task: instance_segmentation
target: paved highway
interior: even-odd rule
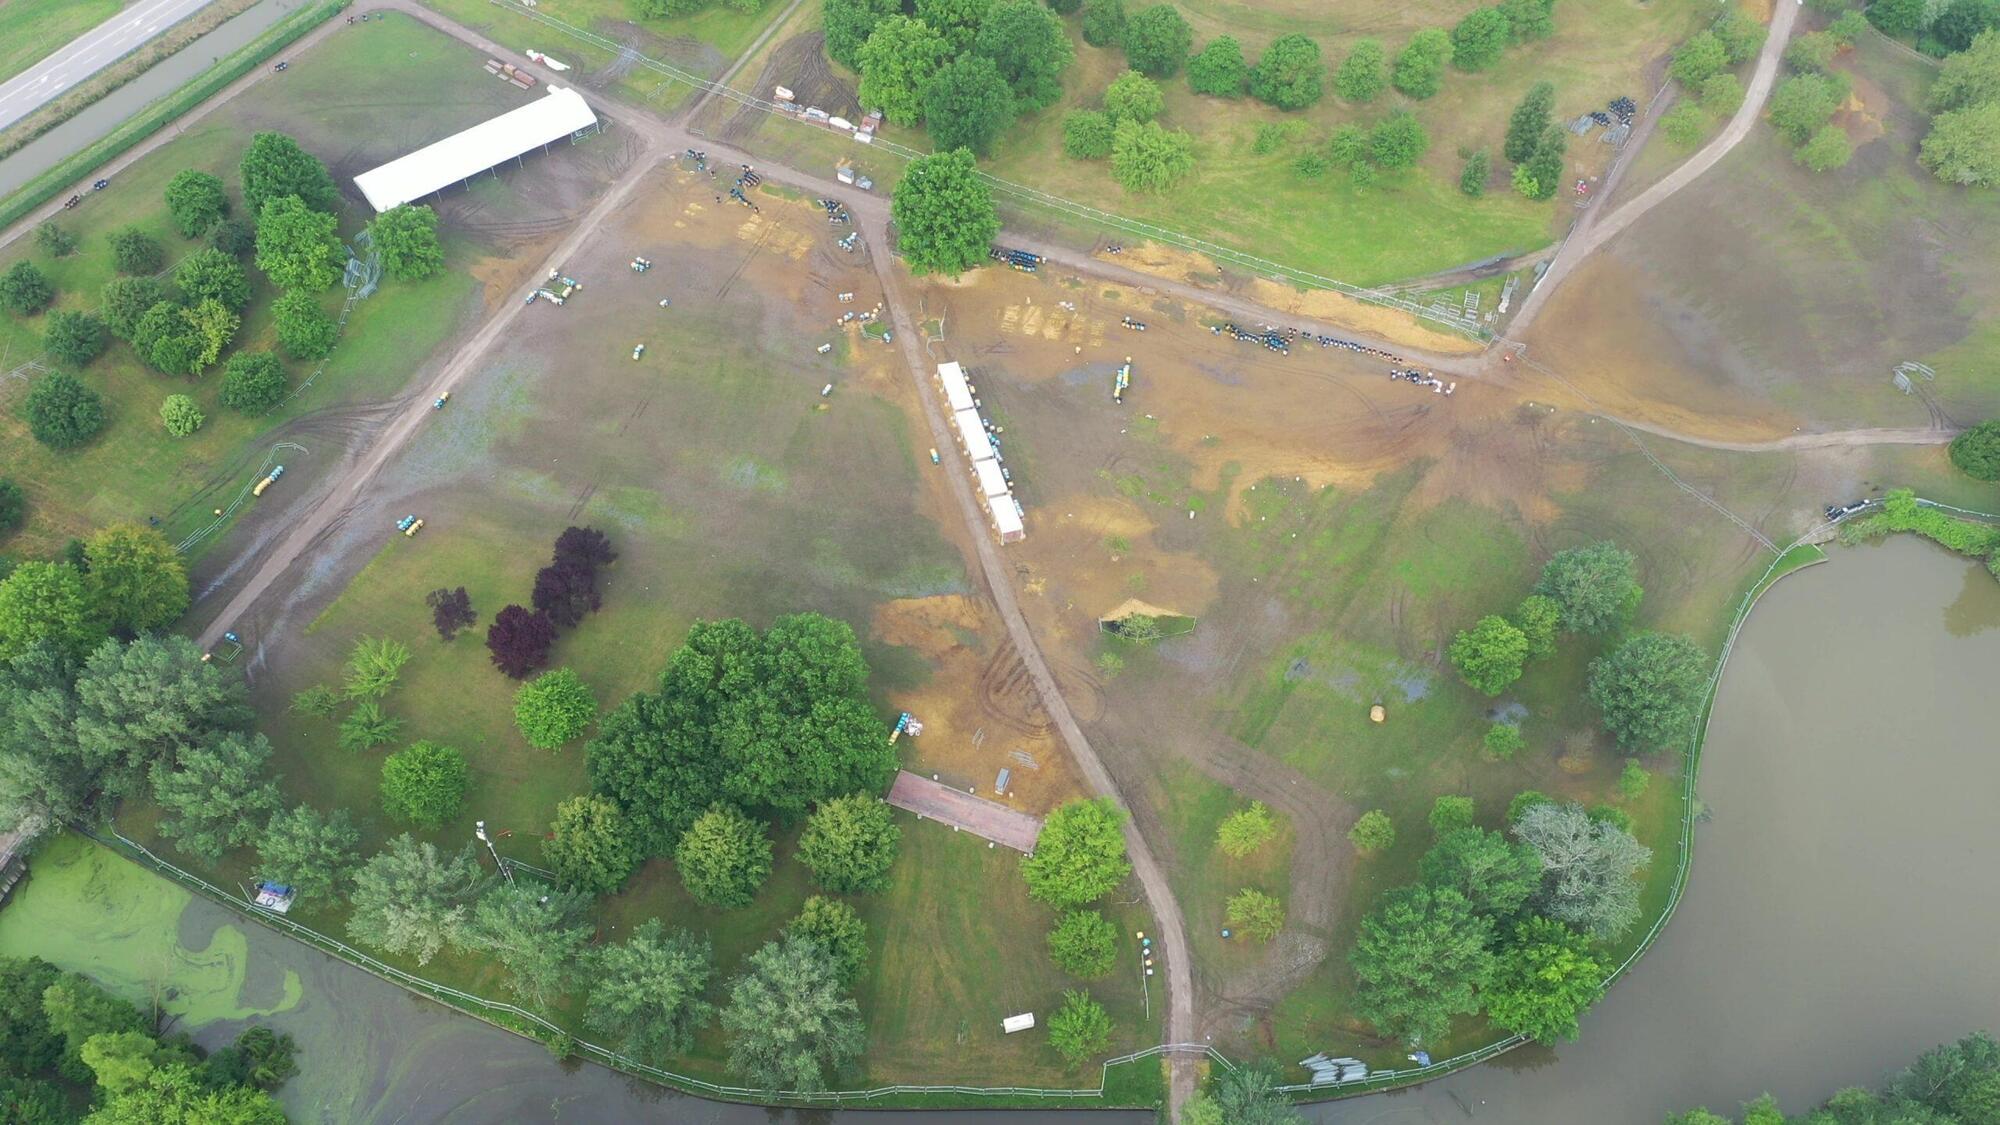
[[[209,4],[212,0],[141,0],[74,40],[0,87],[0,127],[4,129],[153,38],[157,34]]]

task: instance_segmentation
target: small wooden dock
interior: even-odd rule
[[[0,905],[4,905],[14,888],[26,875],[25,850],[31,838],[22,830],[18,829],[0,835]]]

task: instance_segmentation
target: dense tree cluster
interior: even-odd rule
[[[1608,969],[1596,943],[1616,941],[1637,918],[1639,877],[1651,856],[1614,817],[1525,791],[1509,808],[1511,838],[1473,823],[1474,806],[1464,798],[1439,798],[1430,817],[1436,839],[1420,861],[1421,882],[1387,892],[1363,920],[1350,960],[1357,979],[1356,1010],[1386,1034],[1414,1043],[1433,1042],[1444,1034],[1453,1018],[1482,1009],[1502,1027],[1549,1043],[1575,1037],[1577,1017],[1598,997]]]
[[[586,754],[593,788],[619,805],[645,855],[666,855],[698,816],[717,800],[792,820],[820,801],[852,793],[881,793],[895,772],[897,759],[866,695],[868,671],[850,626],[813,613],[782,617],[762,634],[737,619],[695,623],[661,675],[658,690],[634,696],[604,716]]]
[[[1972,187],[2000,186],[2000,19],[1995,25],[1979,32],[1966,49],[1945,59],[1930,90],[1931,129],[1921,145],[1920,161],[1942,181]]]
[[[557,539],[550,564],[537,573],[531,596],[533,611],[515,604],[503,608],[488,627],[487,644],[494,665],[511,678],[520,679],[545,666],[559,629],[575,629],[586,615],[602,607],[598,571],[618,557],[604,534],[592,528],[569,527]],[[446,632],[442,618],[438,619],[440,632]]]
[[[0,1112],[17,1125],[60,1125],[81,1120],[88,1125],[163,1125],[200,1122],[204,1125],[284,1125],[287,1118],[271,1094],[297,1073],[296,1045],[289,1035],[249,1026],[227,1045],[206,1053],[184,1032],[169,1032],[161,1012],[145,1013],[78,972],[65,973],[40,958],[0,958]],[[80,1102],[92,1107],[87,1117],[78,1117]]]

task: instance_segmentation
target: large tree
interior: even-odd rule
[[[1577,1038],[1579,1015],[1599,998],[1608,969],[1591,952],[1588,940],[1567,926],[1550,918],[1532,917],[1517,923],[1497,954],[1493,974],[1484,991],[1484,1001],[1490,1020],[1507,1030],[1549,1045]]]
[[[1184,130],[1167,130],[1157,122],[1137,123],[1123,120],[1116,125],[1110,159],[1113,177],[1124,187],[1131,191],[1160,192],[1169,188],[1192,172],[1195,165],[1192,136]]]
[[[994,5],[994,0],[914,0],[913,7],[916,18],[938,31],[945,39],[952,55],[959,56],[971,50],[981,27]]]
[[[2000,101],[2000,29],[1985,31],[1976,37],[1969,48],[1944,59],[1928,91],[1928,110],[1936,114]]]
[[[302,291],[290,291],[281,295],[273,304],[273,321],[279,345],[294,359],[311,360],[323,358],[330,353],[338,339],[339,329],[337,321],[327,312],[313,293]]]
[[[1091,46],[1103,48],[1118,44],[1122,39],[1126,24],[1126,16],[1122,0],[1085,0],[1080,25],[1080,32],[1085,42]]]
[[[115,278],[105,283],[100,292],[100,311],[111,333],[121,339],[130,341],[141,319],[157,304],[171,301],[173,294],[166,284],[155,278]]]
[[[294,196],[314,210],[332,212],[339,207],[338,191],[330,175],[318,159],[305,152],[292,138],[280,133],[265,132],[254,135],[239,165],[245,202],[249,213],[261,216],[266,203],[279,197]]]
[[[265,1091],[242,1085],[213,1089],[195,1068],[181,1062],[151,1069],[141,1083],[108,1099],[84,1120],[84,1125],[286,1125],[288,1118],[279,1104]]]
[[[1253,97],[1284,110],[1298,110],[1316,103],[1321,97],[1324,68],[1318,43],[1305,35],[1294,33],[1279,37],[1268,46],[1249,76],[1249,90]]]
[[[356,640],[343,667],[343,692],[349,699],[383,699],[394,689],[399,680],[401,671],[410,659],[410,650],[402,642],[386,637],[372,637],[364,635]]]
[[[1051,960],[1066,973],[1084,980],[1101,978],[1111,972],[1116,962],[1119,931],[1117,926],[1097,911],[1068,911],[1046,937]]]
[[[594,895],[617,891],[640,860],[640,844],[615,801],[594,794],[568,798],[558,804],[549,835],[543,840],[543,856],[562,885],[575,887]]]
[[[101,396],[64,371],[50,371],[35,381],[28,393],[23,408],[32,436],[42,444],[56,450],[72,449],[89,441],[102,429],[106,418]]]
[[[277,786],[267,773],[271,747],[262,733],[229,731],[204,744],[180,750],[174,760],[156,759],[151,768],[153,798],[168,816],[159,823],[159,832],[175,841],[182,852],[215,862],[225,850],[254,842],[264,819],[281,805]]]
[[[1619,826],[1591,816],[1580,804],[1551,802],[1527,808],[1514,823],[1514,835],[1541,856],[1543,875],[1540,887],[1529,902],[1544,915],[1573,926],[1603,941],[1617,940],[1639,916],[1639,874],[1650,862],[1651,852]]]
[[[642,1058],[656,1058],[688,1051],[698,1030],[712,1018],[714,1007],[703,997],[713,972],[713,954],[706,938],[697,938],[680,928],[665,934],[661,921],[655,917],[640,924],[623,944],[603,947],[591,965],[593,981],[586,1004],[586,1022],[592,1029],[612,1037],[622,1052]]]
[[[430,206],[423,204],[403,204],[379,215],[368,227],[373,247],[380,255],[384,271],[392,278],[399,280],[423,280],[437,275],[444,269],[444,255],[437,233],[438,216]]]
[[[191,601],[185,566],[179,554],[158,530],[129,523],[114,523],[99,530],[86,541],[84,553],[87,562],[86,587],[93,609],[108,627],[131,633],[169,626],[183,614]]]
[[[1802,144],[1838,110],[1847,96],[1847,83],[1843,77],[1821,74],[1795,74],[1782,81],[1772,94],[1768,109],[1769,119],[1774,127],[1794,144]]]
[[[1503,921],[1517,913],[1542,883],[1542,863],[1540,855],[1529,845],[1508,840],[1504,835],[1474,827],[1465,827],[1444,833],[1420,861],[1425,884],[1459,892],[1476,912]]]
[[[1388,84],[1386,53],[1381,43],[1373,39],[1363,39],[1355,42],[1334,78],[1335,90],[1342,98],[1352,102],[1365,103],[1373,101]]]
[[[826,1089],[826,1071],[839,1068],[859,1056],[867,1040],[856,1002],[846,993],[833,958],[813,941],[797,935],[763,945],[747,959],[744,972],[731,982],[729,1005],[722,1011],[721,1024],[729,1034],[729,1068],[750,1084],[767,1089],[805,1092]]]
[[[159,241],[138,227],[124,227],[110,233],[108,241],[112,249],[114,265],[121,274],[145,276],[158,274],[165,262],[165,251]]]
[[[50,356],[61,364],[79,367],[86,365],[102,353],[107,345],[107,329],[103,320],[94,313],[71,310],[56,310],[47,315],[44,336],[44,345]]]
[[[674,862],[686,889],[695,899],[711,906],[734,908],[748,905],[772,870],[772,846],[764,826],[727,804],[717,804],[694,820],[675,847]]]
[[[454,639],[457,632],[476,623],[477,616],[466,588],[460,586],[455,588],[439,588],[426,595],[426,605],[432,609],[432,622],[441,639],[448,642]]]
[[[274,813],[256,843],[259,876],[293,888],[307,899],[330,897],[340,892],[351,878],[358,856],[359,835],[346,810],[340,809],[324,815],[309,805],[302,804]]]
[[[459,815],[470,777],[463,755],[455,748],[428,741],[419,741],[384,759],[381,770],[380,797],[383,808],[393,819],[427,829],[438,829]]]
[[[922,21],[898,14],[879,22],[860,49],[857,61],[862,77],[856,95],[862,103],[881,109],[889,122],[902,126],[916,125],[923,117],[924,92],[931,78],[951,57],[945,39]]]
[[[888,884],[888,874],[897,856],[901,832],[894,822],[888,804],[872,793],[856,793],[823,802],[812,814],[798,844],[798,857],[822,887],[838,893],[863,893],[884,890]]]
[[[1675,634],[1643,632],[1627,639],[1614,652],[1598,658],[1591,664],[1588,694],[1602,713],[1604,723],[1621,745],[1637,749],[1657,749],[1679,744],[1694,731],[1711,670],[1707,656],[1690,638]]]
[[[986,154],[1002,132],[1013,122],[1018,111],[1014,94],[994,62],[985,56],[965,54],[937,69],[925,84],[923,92],[923,111],[938,152],[912,162],[912,171],[921,161],[950,155],[956,149],[967,149],[977,154]],[[903,183],[910,182],[907,171]]]
[[[191,304],[211,298],[233,312],[241,312],[250,300],[250,288],[247,276],[240,262],[234,257],[212,247],[193,251],[176,266],[174,272],[174,281]]]
[[[1249,68],[1239,43],[1233,36],[1223,35],[1210,40],[1188,63],[1188,79],[1190,87],[1195,93],[1234,98],[1242,93],[1249,79]]]
[[[524,880],[493,882],[478,900],[456,940],[468,948],[490,956],[507,971],[510,986],[516,995],[534,1007],[545,1007],[558,998],[582,967],[582,958],[594,932],[586,917],[591,897],[582,891],[547,888]]]
[[[347,933],[353,940],[398,955],[412,955],[419,965],[425,964],[448,943],[460,943],[472,902],[484,881],[470,842],[458,853],[444,854],[429,842],[419,843],[406,833],[391,839],[383,851],[368,860],[356,874]]]
[[[187,637],[144,635],[128,644],[105,642],[90,655],[76,683],[77,712],[74,726],[78,753],[91,769],[101,771],[101,783],[108,792],[121,796],[135,792],[145,769],[158,759],[171,759],[184,750],[206,743],[222,731],[247,730],[253,717],[240,675],[203,659],[200,651]]]
[[[557,630],[576,629],[588,614],[602,607],[602,599],[597,587],[594,572],[588,568],[560,563],[556,563],[539,570],[534,581],[531,594],[531,604],[536,611],[547,615]]]
[[[1425,99],[1435,95],[1442,86],[1445,68],[1452,56],[1452,42],[1445,31],[1435,28],[1426,28],[1417,32],[1396,58],[1391,80],[1396,89],[1412,98]]]
[[[1634,577],[1634,555],[1606,541],[1557,552],[1545,565],[1533,592],[1553,598],[1560,608],[1562,627],[1568,631],[1590,634],[1606,633],[1622,623],[1639,602],[1642,592]]]
[[[44,272],[31,261],[24,259],[17,262],[0,276],[0,307],[21,315],[32,315],[47,307],[55,298],[55,289]]]
[[[807,899],[800,912],[784,929],[784,937],[803,939],[815,944],[832,959],[836,975],[843,987],[851,988],[865,975],[869,955],[866,924],[852,906],[840,900],[815,895]]]
[[[2000,481],[2000,419],[1989,419],[1972,426],[1955,437],[1949,447],[1949,457],[1954,466],[1973,479],[1987,482]]]
[[[915,274],[942,273],[955,276],[985,259],[1000,226],[988,186],[977,176],[971,151],[961,148],[954,151],[932,154],[912,161],[894,194],[891,213],[897,228],[898,248]]]
[[[1478,1010],[1477,992],[1490,976],[1493,958],[1489,948],[1491,921],[1473,911],[1466,899],[1454,890],[1419,885],[1390,890],[1363,920],[1349,959],[1358,983],[1353,1009],[1385,1034],[1410,1043],[1434,1042],[1443,1038],[1453,1017]]]
[[[1488,696],[1497,695],[1520,678],[1529,652],[1529,643],[1525,634],[1505,617],[1489,615],[1480,619],[1472,628],[1459,631],[1448,648],[1449,659],[1468,685]]]
[[[1022,860],[1022,871],[1031,896],[1061,910],[1083,906],[1110,892],[1130,873],[1122,827],[1126,814],[1107,798],[1069,801],[1048,815],[1032,853]]]
[[[165,201],[170,215],[179,233],[185,238],[198,238],[228,213],[228,202],[222,181],[210,174],[188,168],[175,175],[165,188]]]
[[[582,736],[597,713],[597,703],[589,688],[573,669],[561,668],[545,673],[517,689],[515,699],[515,719],[517,727],[530,744],[540,749],[555,749]]]
[[[833,60],[851,69],[862,69],[861,49],[879,24],[901,13],[900,0],[822,0],[822,18],[826,51]]]
[[[1544,81],[1533,84],[1509,116],[1502,153],[1510,163],[1519,164],[1526,162],[1534,153],[1551,121],[1554,93],[1554,85]]]
[[[1474,72],[1486,69],[1498,60],[1510,42],[1510,24],[1507,16],[1499,7],[1483,7],[1475,9],[1461,20],[1451,31],[1453,64],[1465,71]]]
[[[0,832],[26,824],[31,829],[66,822],[82,814],[97,777],[78,749],[74,725],[77,706],[74,690],[77,662],[46,641],[0,662]]]
[[[1178,72],[1188,56],[1193,36],[1192,28],[1172,4],[1160,3],[1141,10],[1130,17],[1124,28],[1123,45],[1130,68],[1155,78],[1170,77]]]
[[[283,368],[276,356],[269,352],[238,352],[225,364],[219,397],[224,406],[245,414],[254,414],[268,411],[284,399],[289,389],[289,383]]]
[[[329,213],[312,209],[295,195],[283,195],[264,203],[258,214],[255,264],[281,289],[315,292],[328,288],[340,280],[346,261],[346,252],[337,234],[337,218]]]
[[[501,610],[489,625],[486,642],[493,663],[503,674],[515,679],[522,679],[539,668],[545,667],[556,635],[555,626],[546,612],[528,610],[518,605],[509,605]]]
[[[1066,990],[1063,995],[1063,1003],[1048,1019],[1049,1043],[1073,1069],[1089,1058],[1104,1051],[1108,1045],[1112,1030],[1112,1022],[1103,1007],[1084,990]]]
[[[1130,121],[1142,123],[1153,120],[1164,109],[1164,96],[1158,84],[1140,73],[1128,70],[1116,77],[1107,87],[1103,97],[1104,111],[1113,122]]]
[[[12,659],[44,641],[69,658],[79,658],[105,637],[105,629],[91,607],[84,576],[71,564],[33,561],[20,564],[0,584],[0,660]]]
[[[1940,114],[1933,118],[1931,131],[1922,142],[1920,162],[1945,182],[1971,187],[2000,187],[2000,99]]]
[[[1054,103],[1062,94],[1061,75],[1073,59],[1073,51],[1059,17],[1038,0],[998,0],[987,13],[977,33],[972,50],[992,60],[1024,108],[1038,109]]]

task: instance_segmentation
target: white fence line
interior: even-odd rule
[[[1209,1046],[1198,1044],[1161,1044],[1104,1061],[1096,1088],[1055,1089],[1034,1087],[900,1084],[846,1091],[773,1090],[725,1085],[646,1064],[605,1047],[574,1038],[567,1030],[538,1014],[509,1003],[494,1001],[412,974],[284,916],[256,908],[239,896],[173,864],[113,828],[108,839],[80,824],[74,830],[258,922],[395,983],[511,1031],[522,1030],[493,1020],[494,1016],[508,1017],[547,1034],[531,1036],[545,1042],[569,1041],[576,1052],[618,1070],[647,1077],[682,1090],[740,1101],[818,1103],[873,1100],[898,1095],[946,1094],[972,1096],[1082,1099],[1103,1097],[1108,1069],[1174,1051],[1204,1051],[1226,1066],[1232,1065]]]

